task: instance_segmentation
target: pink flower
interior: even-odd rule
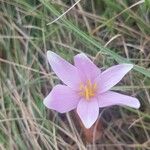
[[[74,57],[75,67],[53,52],[48,51],[47,56],[49,62],[53,70],[56,74],[63,82],[66,85],[57,84],[52,90],[44,100],[44,105],[49,108],[57,111],[63,113],[70,111],[77,108],[77,112],[85,127],[90,128],[94,123],[97,119],[99,114],[99,108],[115,105],[123,105],[131,107],[138,109],[140,106],[138,99],[111,91],[109,91],[112,87],[118,83],[125,75],[128,72],[133,68],[133,64],[122,64],[111,67],[102,73],[98,67],[83,53],[79,54]]]

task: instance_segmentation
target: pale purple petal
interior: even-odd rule
[[[81,74],[84,75],[85,80],[89,79],[91,80],[95,79],[99,74],[100,76],[101,71],[100,70],[87,56],[83,53],[76,55],[74,58],[75,65],[78,69]]]
[[[79,73],[78,72],[77,68],[69,63],[59,56],[53,52],[52,51],[48,51],[47,53],[47,57],[50,64],[53,70],[60,79],[67,85],[74,88],[78,88],[80,81]]]
[[[77,94],[70,88],[64,85],[56,85],[44,100],[44,105],[50,109],[53,109],[61,113],[64,113],[76,108],[78,104],[79,100],[79,98]]]
[[[140,107],[140,103],[139,100],[133,97],[117,93],[112,91],[108,91],[108,92],[103,93],[99,95],[99,100],[98,98],[99,103],[99,107],[105,107],[115,105],[123,105],[131,107],[138,109]]]
[[[108,68],[106,71],[102,72],[100,76],[99,75],[95,81],[96,84],[97,82],[99,93],[102,93],[107,91],[119,82],[133,67],[133,65],[131,64],[122,64],[118,65]]]
[[[89,128],[94,124],[98,117],[99,113],[99,108],[97,99],[93,99],[95,98],[92,99],[89,101],[82,99],[80,101],[77,107],[77,112],[82,122],[86,128]]]

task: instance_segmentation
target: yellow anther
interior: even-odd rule
[[[86,100],[90,100],[90,98],[94,97],[96,93],[97,86],[96,83],[92,84],[93,83],[89,80],[86,80],[88,81],[84,83],[86,84],[81,83],[79,88],[80,92],[79,91],[80,96],[84,97]]]
[[[90,96],[89,94],[89,90],[88,87],[85,87],[85,96],[88,101]]]
[[[84,87],[83,83],[80,83],[80,89],[79,87],[80,90],[84,89]]]
[[[91,87],[92,85],[90,80],[88,80],[87,83],[88,87]]]
[[[93,89],[95,90],[97,88],[97,84],[95,83],[94,82]]]

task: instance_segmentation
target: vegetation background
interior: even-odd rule
[[[150,0],[77,0],[0,0],[0,149],[5,150],[19,150],[62,149],[66,150],[77,149],[122,150],[146,150],[150,149]],[[43,104],[43,99],[48,93],[54,85],[58,84],[60,81],[52,71],[46,58],[46,50],[52,50],[67,60],[72,62],[74,55],[81,52],[86,53],[97,65],[103,69],[118,63],[132,62],[136,67],[112,90],[118,90],[124,93],[137,97],[141,103],[141,108],[137,110],[126,107],[126,108],[116,106],[103,109],[101,116],[103,124],[102,137],[92,143],[86,143],[82,135],[82,131],[75,124],[73,117],[69,113],[61,115],[54,111],[46,109]]]

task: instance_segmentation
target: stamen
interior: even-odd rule
[[[94,82],[93,89],[95,90],[97,88],[97,84],[95,83]]]
[[[83,83],[80,83],[80,89],[79,87],[80,90],[84,89]]]
[[[85,87],[85,92],[86,98],[88,101],[89,97],[89,92],[87,87]]]
[[[79,95],[83,97],[87,100],[90,100],[90,98],[94,97],[96,93],[97,86],[96,83],[92,84],[90,80],[86,80],[88,81],[84,83],[86,84],[80,83],[80,87],[79,88],[80,90]]]
[[[90,80],[88,80],[87,83],[90,88],[91,86],[92,85]]]

